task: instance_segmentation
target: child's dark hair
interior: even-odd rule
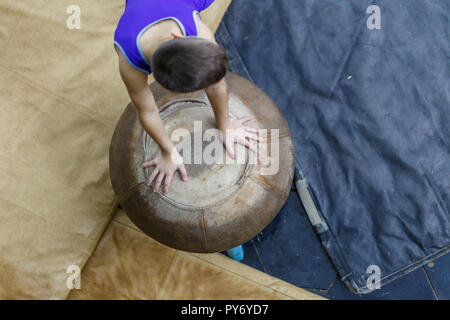
[[[182,93],[195,91],[204,88],[217,82],[225,76],[228,66],[228,58],[223,47],[211,41],[196,37],[184,37],[167,41],[160,46],[154,53],[151,60],[152,71],[156,81],[169,90]]]

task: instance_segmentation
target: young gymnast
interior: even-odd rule
[[[153,73],[155,80],[167,89],[177,92],[189,92],[204,89],[213,109],[217,127],[220,131],[225,148],[231,157],[235,159],[234,144],[239,143],[255,151],[255,147],[252,141],[260,141],[256,129],[243,125],[251,118],[233,119],[228,116],[228,92],[224,79],[228,65],[228,59],[224,48],[217,44],[211,31],[201,20],[199,12],[207,8],[214,0],[127,0],[125,9],[116,29],[114,39],[115,48],[118,54],[120,74],[136,109],[140,121],[143,127],[159,146],[160,151],[154,159],[142,164],[143,169],[154,165],[154,169],[148,179],[147,185],[154,183],[153,192],[158,191],[164,179],[163,193],[167,194],[175,170],[180,172],[182,180],[186,181],[188,177],[182,158],[174,146],[166,132],[153,96],[147,82],[149,73]]]

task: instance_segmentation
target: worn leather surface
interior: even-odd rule
[[[155,142],[145,133],[140,123],[133,105],[129,104],[119,120],[111,142],[110,153],[110,176],[118,201],[128,214],[130,218],[142,231],[161,243],[176,249],[200,253],[213,253],[230,249],[248,241],[264,229],[276,216],[285,202],[292,184],[294,173],[294,154],[292,138],[286,123],[279,110],[265,94],[251,82],[229,71],[225,78],[230,96],[229,103],[229,113],[235,117],[251,117],[250,126],[270,130],[259,144],[258,154],[248,154],[247,162],[223,165],[189,164],[196,156],[202,156],[202,148],[192,148],[196,155],[185,164],[189,179],[186,183],[175,174],[168,194],[150,192],[145,182],[153,169],[143,171],[140,167],[143,162],[154,158],[159,149]],[[152,90],[168,135],[173,137],[174,131],[182,128],[190,131],[191,137],[196,135],[194,127],[200,121],[203,132],[216,127],[213,111],[204,91],[180,94],[170,92],[153,82]],[[246,155],[245,146],[238,146],[237,153],[243,155],[240,160],[245,160]],[[214,148],[223,148],[222,142],[215,140],[217,144]],[[251,156],[255,156],[259,161],[251,161]],[[223,162],[233,161],[230,157]],[[211,143],[203,151],[211,147]]]
[[[66,268],[70,265],[82,266],[91,253],[111,215],[115,200],[108,177],[108,142],[123,105],[128,99],[116,69],[117,58],[112,47],[111,36],[123,5],[122,1],[76,1],[81,9],[81,30],[69,30],[66,26],[66,9],[73,1],[54,1],[27,0],[18,2],[0,2],[0,109],[2,113],[0,121],[0,299],[64,299],[69,291],[66,287]]]
[[[68,29],[65,22],[69,16],[66,11],[73,1],[24,0],[0,3],[0,137],[0,299],[64,299],[68,294],[66,268],[73,264],[82,268],[94,249],[116,205],[108,174],[108,147],[115,125],[129,98],[118,73],[117,58],[112,42],[114,29],[126,2],[121,0],[75,1],[81,10],[81,29]],[[208,9],[212,14],[202,13],[203,18],[213,26],[217,25],[230,1],[220,0]]]
[[[141,232],[128,218],[121,209],[106,230],[95,252],[89,260],[81,275],[81,289],[72,291],[69,299],[322,299],[320,297],[232,260],[219,253],[215,254],[194,254],[172,249],[153,240]]]

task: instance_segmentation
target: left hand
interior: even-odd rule
[[[257,152],[255,144],[251,142],[254,141],[261,142],[262,138],[258,136],[258,130],[255,128],[249,127],[243,124],[251,120],[251,118],[249,117],[238,119],[229,119],[227,125],[223,128],[221,128],[222,138],[225,147],[227,151],[231,158],[236,159],[236,154],[234,150],[234,144],[237,143],[242,145],[248,148],[254,152]]]

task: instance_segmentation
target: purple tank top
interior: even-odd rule
[[[140,38],[144,31],[154,24],[162,20],[171,19],[177,22],[185,36],[198,36],[198,23],[195,14],[207,8],[214,0],[126,0],[126,5],[125,10],[116,28],[114,38],[114,43],[121,51],[131,66],[147,74],[151,73],[150,63],[145,57],[139,45]]]

